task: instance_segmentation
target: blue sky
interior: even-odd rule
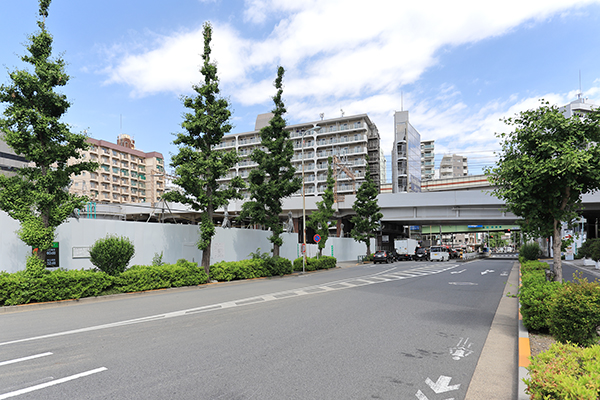
[[[97,2],[53,0],[46,28],[54,35],[54,52],[64,56],[71,79],[63,90],[73,105],[64,119],[76,131],[87,130],[92,137],[114,142],[121,131],[134,137],[137,149],[162,152],[167,159],[178,150],[172,145],[173,133],[179,132],[183,108],[179,96],[191,94],[191,85],[201,80],[202,23],[209,20],[214,26],[213,59],[217,61],[222,94],[230,100],[233,113],[234,132],[253,131],[256,115],[272,109],[273,82],[278,64],[286,68],[284,95],[288,123],[318,120],[321,112],[328,118],[365,112],[378,127],[386,156],[391,152],[393,137],[393,112],[404,107],[423,140],[435,139],[437,160],[447,153],[468,156],[471,173],[479,173],[482,166],[494,163],[493,151],[500,149],[495,133],[509,129],[499,119],[536,106],[540,97],[560,106],[577,98],[580,71],[582,91],[589,101],[600,105],[600,0],[442,1],[401,2],[386,0],[180,0],[173,2],[138,0]],[[24,54],[28,35],[36,31],[38,2],[33,0],[0,0],[0,83],[8,83],[8,70],[24,67],[18,57]]]

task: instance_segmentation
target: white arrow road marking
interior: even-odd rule
[[[488,273],[492,273],[496,271],[492,270],[485,270],[487,271],[483,271],[482,270],[481,275],[484,275]]]
[[[508,271],[504,271],[499,275],[502,276],[508,276]]]
[[[420,400],[430,400],[420,391],[422,390],[418,390],[417,394],[416,392],[416,397]]]
[[[466,271],[466,269],[464,269],[460,271],[452,271],[451,274],[459,274]]]
[[[435,383],[429,378],[425,379],[426,384],[437,394],[438,394],[460,389],[460,384],[450,386],[449,384],[452,378],[450,377],[441,375]]]

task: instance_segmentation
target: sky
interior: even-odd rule
[[[381,0],[178,0],[171,2],[151,0],[105,0],[101,2],[53,0],[45,26],[54,38],[53,54],[65,58],[70,81],[61,90],[73,104],[63,119],[76,132],[87,131],[92,138],[114,142],[121,132],[133,137],[139,150],[162,152],[168,164],[178,148],[172,144],[175,134],[182,131],[182,95],[193,95],[192,86],[203,80],[199,71],[203,49],[202,24],[208,20],[213,26],[212,58],[217,64],[221,94],[231,102],[233,133],[253,131],[257,114],[271,111],[277,66],[285,67],[283,98],[287,109],[287,124],[316,121],[323,112],[325,119],[367,113],[380,132],[382,149],[389,159],[393,145],[393,112],[407,109],[410,123],[419,131],[422,140],[435,140],[436,167],[444,154],[457,154],[468,157],[470,174],[481,174],[482,168],[493,164],[500,145],[496,134],[512,130],[501,119],[538,106],[542,98],[560,106],[575,100],[580,90],[590,103],[600,104],[600,0],[532,0],[474,1],[423,0],[416,2]],[[9,84],[8,72],[29,67],[20,61],[30,34],[37,32],[38,2],[33,0],[0,0],[0,84]]]

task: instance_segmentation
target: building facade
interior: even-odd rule
[[[80,175],[73,177],[71,186],[69,190],[74,193],[88,196],[91,201],[102,203],[148,203],[155,204],[164,191],[165,182],[164,159],[162,154],[157,152],[145,152],[135,149],[135,142],[127,135],[123,134],[118,136],[117,143],[88,138],[90,145],[89,150],[83,152],[84,159],[97,162],[100,167],[96,172],[84,172]]]
[[[579,93],[577,99],[570,103],[566,105],[559,108],[559,109],[567,119],[575,115],[581,116],[588,113],[593,109],[599,107],[591,103]]]
[[[0,136],[0,174],[7,175],[13,175],[15,170],[22,167],[27,166],[28,162],[24,157],[18,155],[8,146],[4,140]]]
[[[426,141],[421,141],[421,182],[434,179],[435,173],[435,154],[434,150],[435,146],[435,140],[430,140]]]
[[[366,114],[362,114],[286,126],[295,151],[291,162],[296,169],[296,176],[301,177],[304,173],[304,189],[307,196],[321,195],[325,191],[329,157],[333,158],[336,183],[335,192],[337,197],[349,194],[354,194],[364,179],[367,166],[372,178],[379,188],[381,172],[380,151],[380,138],[377,128]],[[241,158],[237,164],[221,182],[225,185],[235,176],[239,176],[246,180],[251,170],[257,166],[250,158],[251,153],[257,148],[261,147],[260,129],[269,123],[272,114],[262,114],[257,117],[254,131],[227,135],[223,137],[220,147],[224,149],[235,149]],[[245,191],[244,198],[249,198],[249,192]],[[296,195],[302,195],[301,189]]]
[[[392,151],[392,185],[394,193],[405,192],[421,192],[421,157],[420,134],[409,122],[408,111],[401,111],[394,114],[394,143]]]
[[[445,155],[442,159],[440,165],[440,179],[444,179],[464,176],[468,176],[468,162],[467,158],[459,155],[454,154],[452,155]]]

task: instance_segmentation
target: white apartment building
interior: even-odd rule
[[[367,114],[356,115],[291,125],[287,126],[294,148],[292,163],[296,170],[296,175],[301,176],[304,170],[304,189],[307,196],[321,195],[325,191],[329,157],[333,157],[336,182],[336,196],[355,193],[359,186],[364,180],[367,163],[365,159],[368,154],[369,159],[368,164],[373,181],[379,186],[381,170],[380,153],[380,137],[376,126],[369,118]],[[250,158],[251,153],[257,148],[261,146],[260,129],[268,124],[272,114],[262,114],[257,117],[254,131],[227,135],[223,138],[220,147],[224,149],[236,149],[241,159],[222,181],[224,185],[235,176],[247,179],[251,170],[257,166]],[[250,193],[246,192],[244,196],[248,198]],[[301,190],[295,195],[302,195]]]
[[[468,162],[467,158],[459,155],[454,154],[452,155],[444,155],[441,161],[440,166],[440,174],[439,179],[444,179],[464,176],[468,176]]]
[[[593,109],[597,108],[597,106],[590,102],[579,93],[577,99],[570,103],[566,105],[559,108],[559,109],[567,119],[575,115],[581,115],[589,113]]]
[[[392,150],[392,189],[394,193],[403,192],[421,192],[421,158],[420,133],[409,123],[408,111],[401,111],[394,114],[394,142]]]
[[[120,134],[116,144],[88,137],[88,141],[91,145],[89,150],[83,152],[84,159],[97,162],[100,166],[96,172],[84,172],[72,179],[71,192],[88,196],[91,201],[102,203],[148,203],[155,204],[164,191],[165,182],[164,159],[162,154],[157,152],[145,152],[135,149],[134,142],[128,135]]]
[[[435,140],[430,140],[426,141],[421,141],[421,182],[434,179],[435,173],[435,151],[434,153],[435,145]]]
[[[0,135],[0,174],[6,175],[8,176],[13,175],[16,169],[24,167],[28,164],[27,160],[23,157],[16,154],[6,143]]]

